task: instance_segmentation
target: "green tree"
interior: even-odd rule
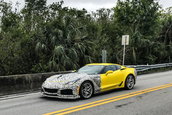
[[[160,41],[161,43],[162,44],[164,48],[163,50],[161,49],[160,51],[162,52],[160,57],[159,58],[159,62],[157,63],[161,63],[161,60],[166,60],[166,62],[170,62],[172,61],[171,57],[172,59],[172,7],[168,8],[165,12],[164,10],[161,14],[161,23],[162,29],[160,33],[160,35],[158,39],[159,43]]]
[[[127,63],[130,64],[139,64],[154,63],[157,58],[152,54],[152,49],[154,45],[153,45],[156,41],[157,36],[158,38],[159,27],[158,23],[159,19],[159,15],[160,15],[159,11],[159,7],[158,3],[153,0],[130,0],[122,1],[118,0],[117,6],[114,9],[114,20],[120,28],[119,33],[125,34],[129,34],[131,39],[130,46],[126,49],[128,49],[127,54],[128,55],[127,59]]]
[[[87,32],[86,27],[81,21],[80,19],[83,12],[82,11],[78,11],[74,9],[69,10],[68,8],[61,8],[61,4],[57,3],[50,6],[50,10],[52,14],[55,14],[49,22],[48,20],[45,28],[45,32],[43,29],[42,33],[46,33],[42,36],[45,36],[37,40],[36,49],[36,50],[39,55],[39,56],[43,63],[42,67],[47,67],[42,69],[45,69],[43,70],[54,71],[62,71],[67,70],[76,69],[81,65],[85,64],[86,63],[90,63],[91,61],[90,53],[91,49],[92,42],[90,42],[88,36]],[[82,14],[77,14],[80,13]],[[43,65],[48,65],[46,66]]]

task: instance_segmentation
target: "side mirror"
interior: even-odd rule
[[[106,76],[109,74],[114,73],[112,72],[114,71],[110,70],[106,72]]]
[[[127,68],[122,68],[119,70],[125,70]]]

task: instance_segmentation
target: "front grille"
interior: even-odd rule
[[[61,94],[64,95],[73,95],[73,93],[72,89],[64,89],[66,90],[61,90]]]
[[[44,88],[44,91],[48,93],[57,93],[58,89],[54,89]]]
[[[46,95],[53,96],[57,96],[57,94],[51,94],[43,93]]]

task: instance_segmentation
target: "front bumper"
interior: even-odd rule
[[[65,95],[61,94],[61,91],[66,89],[58,89],[58,91],[56,92],[51,93],[53,92],[49,92],[45,91],[45,90],[42,86],[41,94],[42,92],[42,96],[55,98],[66,99],[75,99],[80,98],[79,94],[77,90],[78,89],[70,89],[72,90],[72,94],[69,94]]]

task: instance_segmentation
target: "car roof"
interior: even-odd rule
[[[89,64],[86,65],[119,65],[119,64],[107,63],[91,63]]]

